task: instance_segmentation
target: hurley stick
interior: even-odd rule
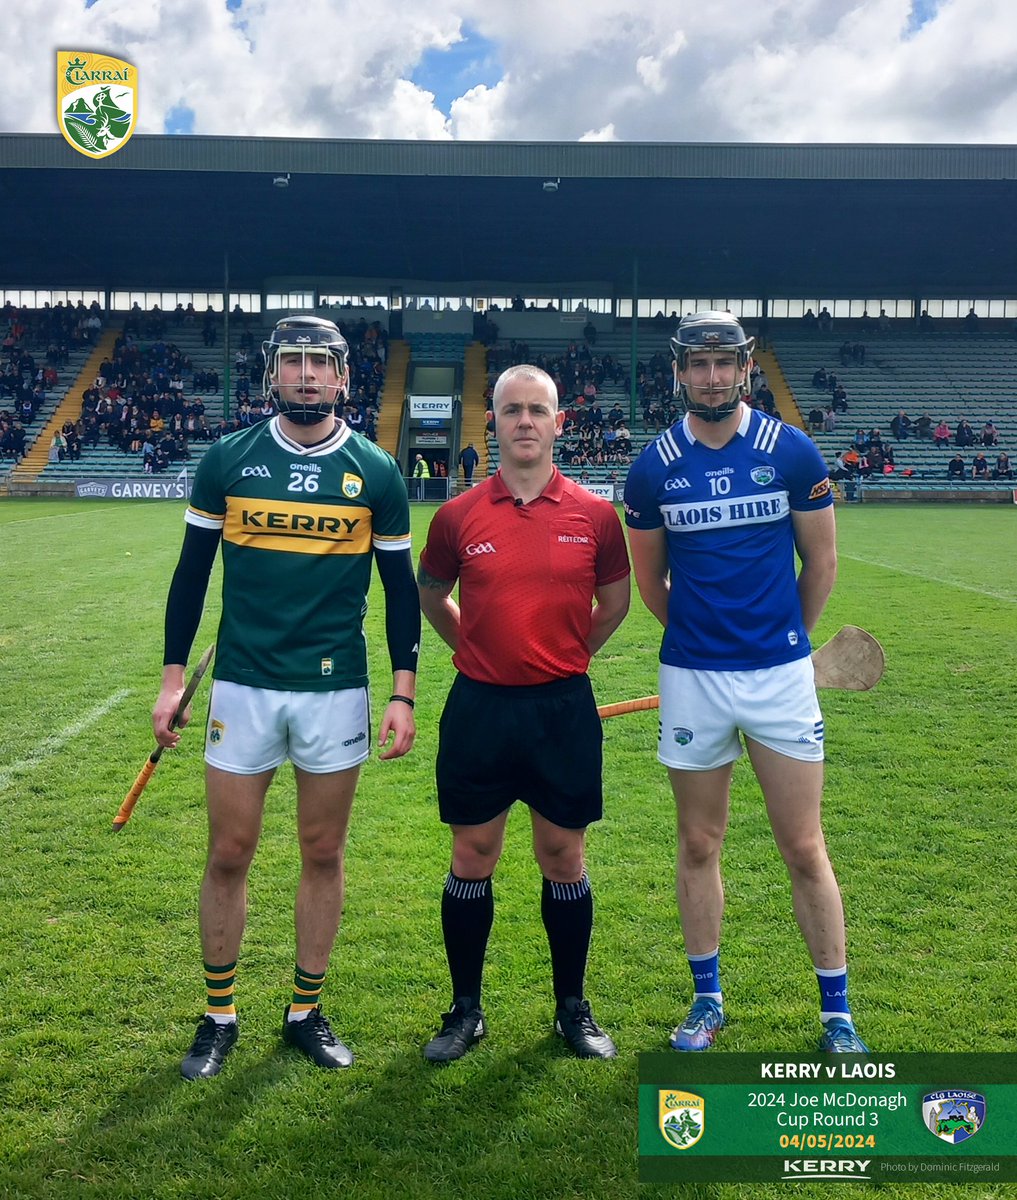
[[[113,832],[119,832],[128,821],[137,802],[153,774],[161,757],[164,747],[158,745],[147,760],[121,805],[112,826]],[[171,729],[177,727],[181,721],[213,656],[216,643],[212,643],[201,657],[186,687],[170,726]]]

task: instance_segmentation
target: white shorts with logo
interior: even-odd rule
[[[659,673],[660,715],[658,759],[668,767],[689,770],[707,771],[733,762],[743,753],[739,732],[782,755],[804,761],[823,761],[824,726],[814,682],[814,669],[810,656],[790,663],[757,670],[729,671],[700,670],[661,665]]]
[[[215,679],[212,687],[206,733],[205,762],[232,774],[251,775],[274,769],[288,758],[298,767],[313,774],[333,773],[355,767],[367,759],[370,748],[370,714],[367,688],[319,692],[302,692],[261,689]]]

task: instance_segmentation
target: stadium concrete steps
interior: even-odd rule
[[[27,482],[41,474],[48,464],[49,448],[53,434],[69,420],[76,423],[81,415],[81,397],[84,390],[92,384],[104,359],[112,356],[119,329],[114,326],[105,330],[82,367],[75,381],[68,389],[63,399],[49,418],[29,450],[15,469],[12,476],[15,482]]]
[[[486,438],[486,410],[485,393],[487,385],[487,349],[481,342],[474,342],[467,346],[464,357],[464,368],[462,402],[461,448],[471,441],[480,456],[474,477],[483,478],[488,474],[489,456]],[[460,469],[457,464],[457,474]]]
[[[377,426],[377,443],[395,457],[398,452],[398,442],[405,403],[410,352],[409,344],[403,339],[392,339],[389,344],[385,368],[385,380],[382,391]]]
[[[762,369],[766,377],[770,389],[773,393],[776,408],[784,422],[805,430],[806,426],[805,418],[794,391],[788,381],[777,355],[770,349],[759,349],[754,352],[753,357]]]

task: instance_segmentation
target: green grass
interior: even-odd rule
[[[674,808],[655,750],[656,714],[636,714],[606,723],[606,817],[588,837],[598,914],[587,990],[622,1051],[615,1063],[573,1061],[551,1035],[548,962],[525,812],[514,811],[496,883],[496,918],[484,986],[491,1036],[454,1068],[431,1070],[419,1055],[448,999],[438,902],[450,845],[436,814],[433,779],[437,719],[452,672],[445,647],[425,631],[415,751],[403,760],[366,766],[355,807],[348,856],[348,905],[326,988],[326,1009],[359,1058],[352,1072],[320,1073],[281,1047],[278,1028],[292,973],[292,897],[298,872],[292,779],[285,769],[273,788],[251,881],[249,922],[237,981],[242,1037],[221,1078],[203,1086],[183,1084],[177,1066],[204,1004],[195,908],[205,842],[200,736],[194,729],[163,762],[124,832],[111,835],[112,815],[153,745],[148,714],[159,686],[164,598],[183,532],[179,504],[0,502],[0,895],[4,1015],[0,1031],[0,1197],[281,1197],[312,1194],[364,1197],[633,1197],[636,1193],[636,1053],[661,1049],[690,992],[673,898]],[[886,678],[872,694],[824,693],[828,759],[825,826],[847,906],[853,1003],[862,1033],[877,1050],[1013,1051],[1017,1025],[1012,970],[1017,911],[1012,806],[1016,512],[1008,507],[856,507],[839,511],[840,579],[818,632],[821,640],[845,623],[864,624],[885,644]],[[725,860],[727,899],[723,965],[729,1023],[718,1050],[807,1052],[816,1039],[816,985],[791,913],[788,888],[750,771],[738,766]],[[603,701],[655,692],[657,631],[639,602],[591,671]],[[690,1197],[783,1196],[778,1186],[698,1185],[655,1191]],[[377,696],[388,692],[380,594],[369,618]],[[216,578],[196,648],[213,639],[219,598]],[[937,1187],[936,1195],[1002,1196],[1006,1186]],[[433,509],[414,510],[417,552]],[[900,1186],[894,1194],[925,1197],[925,1188]]]

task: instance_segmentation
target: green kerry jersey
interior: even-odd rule
[[[214,672],[216,678],[261,688],[300,691],[327,691],[368,685],[368,667],[363,627],[374,552],[401,551],[411,547],[407,490],[396,461],[385,451],[339,422],[334,435],[312,447],[302,447],[286,438],[276,417],[222,438],[207,451],[197,469],[185,521],[201,528],[222,531],[223,601]]]

